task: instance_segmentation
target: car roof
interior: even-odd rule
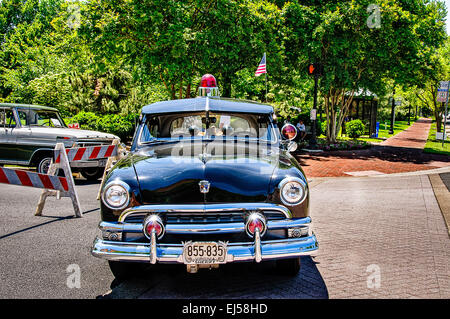
[[[143,107],[142,112],[144,114],[163,114],[172,113],[195,112],[209,111],[216,112],[245,113],[270,114],[274,112],[273,107],[267,104],[264,104],[251,101],[225,98],[211,97],[200,97],[196,98],[173,100],[157,102]]]
[[[11,107],[24,108],[39,109],[55,111],[59,111],[55,108],[46,106],[34,105],[26,104],[8,103],[0,103],[0,107]]]

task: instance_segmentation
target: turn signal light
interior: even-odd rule
[[[165,230],[164,224],[163,223],[161,219],[158,215],[149,215],[144,222],[143,229],[144,233],[147,238],[151,239],[151,235],[153,231],[154,231],[157,238],[159,239],[163,237]]]
[[[259,213],[252,213],[248,216],[246,224],[246,231],[249,236],[252,237],[256,234],[256,229],[259,229],[259,232],[261,236],[265,233],[267,228],[265,219],[263,215]]]

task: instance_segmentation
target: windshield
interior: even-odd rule
[[[18,113],[20,121],[23,126],[32,126],[53,127],[66,127],[66,125],[61,117],[57,111],[45,110],[33,109],[18,109]]]
[[[202,138],[215,139],[238,138],[252,140],[261,140],[271,142],[276,141],[276,137],[268,114],[242,114],[203,112],[200,113],[178,114],[168,114],[156,116],[147,115],[144,120],[139,137],[139,143],[148,143],[158,141],[167,141],[185,139],[204,139]]]

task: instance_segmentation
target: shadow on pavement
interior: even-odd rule
[[[184,265],[157,265],[144,271],[137,277],[120,283],[114,280],[111,285],[112,290],[106,294],[96,297],[102,299],[143,298],[143,299],[186,298],[287,298],[314,298],[323,299],[328,298],[328,292],[324,281],[313,259],[309,256],[301,257],[301,269],[299,274],[293,278],[276,273],[275,265],[273,261],[258,264],[252,263],[241,263],[221,265],[217,270],[200,269],[196,274],[188,274]]]
[[[76,218],[76,217],[72,215],[70,216],[65,216],[63,217],[59,216],[54,216],[44,215],[38,217],[49,218],[53,219],[39,224],[38,224],[19,230],[3,235],[0,236],[0,240],[14,235],[40,227],[56,222]],[[90,210],[84,211],[83,214],[86,214],[97,211],[100,209],[98,208]]]
[[[101,181],[99,178],[99,180],[91,181],[85,179],[75,178],[74,181],[76,186],[92,185],[96,184],[100,185]]]

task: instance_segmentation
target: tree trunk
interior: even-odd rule
[[[191,98],[191,85],[190,81],[187,85],[185,96],[187,98]]]
[[[327,122],[327,139],[328,143],[336,143],[339,132],[343,122],[348,113],[349,107],[352,103],[354,94],[354,90],[352,90],[350,96],[345,100],[345,89],[335,90],[337,89],[330,89],[330,92],[324,96],[325,104],[325,110]],[[339,107],[339,111],[337,110]]]
[[[223,87],[223,91],[221,94],[221,96],[226,97],[231,97],[231,76],[228,74],[223,74],[223,82],[224,80]]]
[[[436,131],[438,132],[442,132],[442,118],[438,108],[437,107],[434,111],[434,113],[436,121]]]
[[[181,78],[179,90],[179,99],[182,99],[183,97],[183,78]]]

